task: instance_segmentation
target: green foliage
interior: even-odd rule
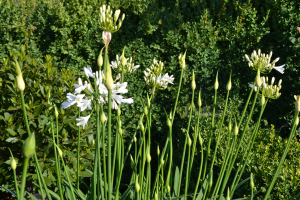
[[[121,118],[124,125],[124,136],[130,138],[135,131],[138,120],[143,109],[141,99],[149,89],[143,84],[142,71],[149,67],[154,57],[165,62],[165,71],[175,76],[175,84],[162,93],[158,93],[153,104],[153,122],[152,130],[154,139],[153,146],[167,137],[157,131],[167,132],[163,108],[169,111],[173,106],[168,102],[175,97],[180,73],[177,57],[187,48],[187,68],[184,73],[184,84],[176,115],[179,122],[174,125],[174,138],[178,139],[177,147],[181,149],[184,138],[184,130],[179,129],[187,122],[190,99],[191,70],[195,70],[197,88],[201,88],[204,108],[209,115],[213,101],[212,96],[212,89],[215,73],[219,69],[220,87],[226,84],[231,68],[232,72],[234,108],[237,113],[241,101],[246,98],[244,95],[253,79],[252,73],[241,56],[259,48],[264,52],[273,51],[274,58],[281,57],[280,64],[287,64],[287,69],[284,75],[272,71],[270,75],[283,80],[282,96],[276,101],[272,101],[265,112],[264,118],[275,126],[281,136],[288,137],[284,127],[288,127],[291,120],[289,111],[293,110],[293,94],[299,93],[299,41],[300,33],[295,28],[300,25],[299,2],[287,0],[278,1],[274,0],[231,0],[213,1],[203,0],[199,1],[189,0],[185,1],[161,0],[146,1],[134,0],[115,0],[108,3],[114,8],[119,8],[127,14],[123,26],[119,32],[113,35],[117,42],[111,43],[109,51],[110,55],[121,54],[120,49],[126,46],[126,57],[133,56],[134,63],[142,66],[135,73],[125,77],[129,92],[134,90],[133,96],[136,104],[125,106]],[[13,175],[8,173],[9,154],[5,147],[9,144],[14,152],[19,150],[25,131],[22,122],[22,115],[19,95],[16,88],[15,72],[12,66],[14,50],[23,43],[29,56],[18,55],[26,84],[26,99],[30,126],[36,133],[39,146],[44,148],[37,154],[48,162],[41,164],[49,178],[48,185],[54,181],[51,175],[53,171],[49,166],[54,167],[47,159],[52,157],[49,129],[49,112],[46,108],[47,102],[47,90],[51,89],[51,100],[58,105],[64,101],[65,93],[71,89],[75,79],[75,71],[79,72],[87,64],[95,68],[97,55],[103,43],[98,23],[99,7],[107,1],[73,1],[22,1],[2,0],[0,6],[0,35],[0,59],[10,57],[6,65],[1,66],[0,78],[1,96],[0,125],[1,130],[0,151],[0,182],[7,182]],[[67,110],[60,115],[62,138],[71,162],[75,160],[74,149],[76,139],[74,119],[77,114],[75,110]],[[88,167],[93,156],[85,146],[85,138],[93,134],[91,130],[85,130],[82,144],[87,160],[82,162],[83,168]],[[279,194],[290,196],[287,192],[293,193],[294,181],[274,189]],[[176,163],[176,156],[180,160],[180,155],[173,155]],[[219,102],[220,109],[225,102]],[[208,124],[208,120],[200,122]],[[263,180],[268,182],[270,177]],[[52,55],[44,59],[47,54]],[[268,145],[272,144],[264,140]]]
[[[1,99],[0,122],[1,133],[0,140],[1,151],[0,158],[1,161],[0,166],[1,171],[0,180],[1,183],[12,184],[12,172],[9,166],[11,160],[8,147],[12,149],[17,159],[21,159],[21,150],[24,142],[27,136],[24,122],[24,116],[22,111],[20,94],[16,84],[16,74],[14,66],[14,62],[19,62],[23,75],[26,86],[24,92],[28,119],[31,132],[34,132],[36,136],[37,155],[40,159],[39,162],[44,174],[48,187],[56,181],[54,174],[55,167],[53,163],[53,148],[52,135],[50,131],[50,113],[53,111],[48,109],[48,100],[58,105],[65,101],[63,97],[73,86],[76,77],[74,71],[67,69],[58,70],[57,63],[53,62],[53,58],[49,55],[45,55],[45,61],[38,61],[25,53],[25,45],[22,45],[20,51],[12,50],[9,58],[2,59],[4,64],[1,68],[0,75],[2,77],[0,99]],[[73,113],[77,111],[73,109],[66,111],[61,110],[59,129],[61,133],[60,139],[64,145],[64,149],[69,157],[68,163],[71,169],[76,169],[76,164],[73,165],[76,156],[73,150],[77,136],[73,131],[75,127]],[[91,131],[86,131],[82,138],[81,145],[83,149],[82,154],[86,159],[82,159],[81,168],[83,176],[90,175],[84,170],[86,167],[90,168],[90,162],[86,162],[94,156],[90,154],[86,141],[88,135],[92,134]],[[32,175],[33,180],[37,178],[36,174],[29,170],[29,175]],[[67,132],[70,135],[67,137]]]

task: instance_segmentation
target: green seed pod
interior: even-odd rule
[[[25,141],[23,145],[22,152],[24,156],[29,158],[30,157],[35,153],[36,142],[35,141],[35,135],[33,132]]]
[[[120,106],[119,108],[118,106],[117,116],[120,116],[121,114]]]

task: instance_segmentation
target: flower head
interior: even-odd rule
[[[259,69],[261,73],[265,74],[270,73],[273,68],[283,74],[284,69],[282,68],[286,65],[278,66],[280,67],[275,67],[275,63],[279,61],[279,58],[277,58],[272,62],[271,63],[272,52],[269,53],[271,54],[267,54],[261,53],[260,49],[259,49],[257,54],[255,50],[254,50],[249,59],[249,57],[246,53],[245,56],[246,60],[247,59],[249,67],[254,70],[256,71]]]
[[[125,18],[125,14],[123,14],[121,19],[119,19],[120,14],[120,10],[116,10],[113,16],[113,12],[109,6],[103,5],[104,6],[100,7],[100,15],[99,13],[100,18],[99,20],[100,28],[106,31],[113,33],[119,30]],[[118,25],[117,23],[118,21]]]
[[[262,88],[263,86],[262,95],[266,97],[266,98],[275,99],[276,99],[280,97],[281,93],[279,93],[279,92],[282,87],[281,85],[282,81],[281,79],[279,80],[278,85],[274,85],[275,80],[274,76],[273,79],[272,77],[271,84],[268,83],[268,77],[264,78],[266,77],[261,77],[262,81]]]
[[[110,66],[112,67],[115,72],[120,73],[123,71],[124,74],[131,73],[133,72],[141,66],[139,65],[134,65],[134,63],[132,61],[132,56],[130,59],[126,58],[125,58],[124,54],[119,57],[117,54],[116,59],[116,61],[112,61]]]
[[[76,120],[79,122],[75,125],[79,126],[83,126],[83,129],[85,129],[85,127],[87,124],[90,117],[90,115],[89,115],[85,117],[76,118]]]
[[[78,104],[82,102],[82,100],[85,95],[83,94],[75,95],[71,93],[68,93],[67,96],[67,102],[63,102],[62,104],[62,108],[65,109],[75,104],[76,103]]]

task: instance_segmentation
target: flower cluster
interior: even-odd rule
[[[271,82],[271,84],[268,83],[268,77],[261,77],[262,85],[261,84],[262,91],[262,95],[267,98],[274,99],[276,99],[280,97],[281,93],[279,92],[282,87],[281,85],[282,81],[282,79],[279,80],[278,85],[274,85],[275,79],[275,77],[272,77]],[[255,86],[252,84],[250,84],[250,88],[251,87],[255,89],[255,91],[257,90],[257,86]]]
[[[113,16],[113,12],[110,8],[110,6],[109,5],[106,9],[106,5],[102,5],[104,6],[100,7],[100,21],[99,19],[100,28],[106,31],[113,33],[119,30],[125,18],[125,15],[124,12],[121,19],[119,19],[120,11],[121,10],[116,10]],[[117,26],[117,24],[118,18],[119,20],[119,22]]]
[[[132,61],[132,57],[130,58],[130,62],[128,62],[128,58],[122,57],[122,54],[119,58],[118,54],[116,57],[116,61],[112,61],[110,66],[112,67],[115,72],[120,73],[121,73],[123,69],[124,70],[123,73],[125,74],[134,72],[134,71],[140,67],[140,65],[134,65],[134,63]],[[122,63],[122,59],[123,61],[125,63]]]
[[[98,103],[105,104],[108,100],[108,90],[104,83],[103,78],[103,71],[96,71],[96,73],[93,73],[92,69],[88,66],[83,70],[89,82],[89,78],[95,78],[95,87],[99,92],[94,92],[92,85],[85,80],[85,85],[79,77],[78,84],[74,83],[75,90],[74,94],[70,93],[67,94],[67,101],[62,103],[62,108],[65,109],[75,104],[79,107],[81,111],[85,111],[87,109],[92,111],[92,103]],[[132,104],[134,99],[130,98],[125,100],[121,94],[128,93],[127,86],[127,82],[121,83],[117,82],[119,83],[113,84],[112,95],[112,109],[118,109],[118,104],[125,103]],[[85,127],[91,115],[75,119],[78,121],[77,126],[81,126]]]
[[[144,70],[144,78],[146,83],[151,87],[156,87],[159,89],[166,89],[169,83],[172,84],[174,80],[173,75],[169,76],[168,73],[167,73],[163,75],[161,74],[163,69],[164,64],[160,61],[158,62],[154,59],[153,63],[150,68],[147,68],[145,72]]]
[[[277,66],[276,68],[275,63],[279,61],[279,57],[277,58],[272,62],[271,63],[272,52],[269,53],[271,54],[267,54],[261,53],[260,49],[259,49],[257,54],[255,50],[254,50],[249,59],[249,57],[246,53],[245,56],[248,61],[248,63],[249,67],[256,71],[259,69],[261,73],[265,74],[270,73],[273,68],[282,74],[283,74],[285,69],[284,68],[285,65]]]

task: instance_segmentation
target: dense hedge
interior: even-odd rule
[[[138,118],[142,110],[141,97],[145,95],[149,90],[143,82],[143,71],[148,67],[154,58],[165,62],[164,71],[175,76],[175,84],[166,91],[157,93],[153,115],[154,120],[153,131],[166,131],[165,118],[158,113],[164,113],[164,108],[169,111],[172,107],[169,102],[173,102],[178,84],[180,73],[178,61],[178,55],[187,49],[187,68],[184,73],[184,82],[178,110],[176,117],[181,120],[174,128],[175,133],[179,138],[182,133],[181,129],[186,124],[190,98],[190,91],[191,71],[195,70],[197,87],[202,89],[203,105],[209,113],[212,103],[212,87],[215,74],[219,70],[219,82],[222,87],[227,81],[231,70],[233,83],[232,98],[236,107],[240,108],[248,88],[248,84],[253,81],[254,73],[248,67],[244,55],[260,48],[265,53],[273,52],[273,58],[282,57],[278,63],[287,65],[284,76],[273,70],[270,75],[283,80],[282,96],[278,100],[270,102],[263,117],[270,124],[274,124],[278,134],[286,138],[289,128],[290,118],[293,107],[293,94],[299,94],[299,77],[298,63],[300,63],[299,50],[300,33],[296,28],[300,23],[300,2],[285,0],[278,1],[274,0],[187,0],[181,1],[165,0],[137,1],[139,0],[113,1],[94,0],[42,1],[29,0],[23,1],[3,0],[0,6],[1,17],[0,22],[0,59],[9,57],[10,50],[19,48],[21,44],[26,44],[26,52],[39,62],[44,62],[42,58],[47,54],[51,55],[59,69],[67,68],[79,72],[88,64],[96,69],[96,58],[103,45],[100,29],[98,23],[100,5],[108,3],[112,7],[127,14],[121,30],[114,34],[109,50],[110,60],[115,60],[114,56],[121,53],[122,48],[126,45],[126,57],[133,57],[134,63],[141,65],[140,69],[125,78],[128,82],[128,91],[136,91],[133,95],[136,103],[124,107],[123,124],[126,124],[124,135],[131,135],[136,128]],[[153,145],[166,138],[162,135],[154,135]],[[220,96],[224,94],[224,88],[220,87]],[[217,106],[222,107],[222,99]]]

